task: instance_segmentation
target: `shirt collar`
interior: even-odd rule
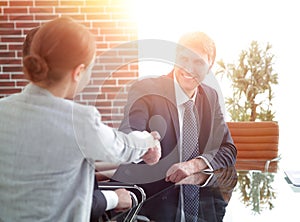
[[[36,85],[32,83],[28,83],[30,84],[27,84],[23,91],[24,93],[29,94],[34,94],[47,96],[54,97],[49,91]]]
[[[173,76],[175,88],[175,92],[176,102],[177,106],[179,106],[183,104],[189,100],[193,100],[194,103],[196,98],[197,92],[198,89],[197,88],[192,98],[189,98],[180,86],[176,78],[175,71],[174,69],[173,74]]]

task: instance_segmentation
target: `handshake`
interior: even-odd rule
[[[149,165],[153,165],[157,163],[161,157],[161,148],[160,143],[159,141],[161,137],[160,136],[158,132],[154,131],[153,131],[149,134],[151,134],[155,141],[157,141],[156,146],[154,147],[149,148],[146,153],[142,156],[143,161],[147,164]]]

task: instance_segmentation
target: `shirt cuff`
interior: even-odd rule
[[[119,199],[118,200],[118,196],[114,191],[104,190],[106,191],[101,191],[105,197],[107,204],[105,211],[113,209],[117,206]]]
[[[200,158],[203,159],[206,164],[206,165],[209,167],[203,170],[204,171],[211,171],[209,172],[214,171],[211,165],[208,160],[204,157],[203,156],[199,156],[196,158]]]
[[[203,187],[207,186],[213,177],[214,176],[213,172],[208,172],[206,173],[210,175],[209,176],[206,180],[202,185],[199,186],[201,187]]]

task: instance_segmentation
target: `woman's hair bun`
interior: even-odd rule
[[[48,66],[45,60],[41,57],[37,55],[28,55],[30,56],[26,56],[23,61],[24,71],[27,78],[33,82],[38,82],[46,79],[48,74],[48,70],[49,70]]]

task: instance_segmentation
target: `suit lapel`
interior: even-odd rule
[[[200,132],[198,143],[199,141],[199,150],[200,154],[202,154],[207,143],[210,134],[212,122],[212,116],[211,114],[212,110],[210,105],[209,98],[210,95],[205,91],[201,85],[198,88],[198,93],[196,99],[196,106],[198,110],[198,115],[200,127],[199,134]]]
[[[173,74],[173,70],[172,72],[168,74],[169,75],[162,77],[165,79],[163,80],[164,84],[165,94],[167,98],[167,105],[169,112],[171,116],[172,121],[176,135],[177,141],[179,141],[180,131],[179,126],[178,113],[176,100],[175,96],[175,92]]]

